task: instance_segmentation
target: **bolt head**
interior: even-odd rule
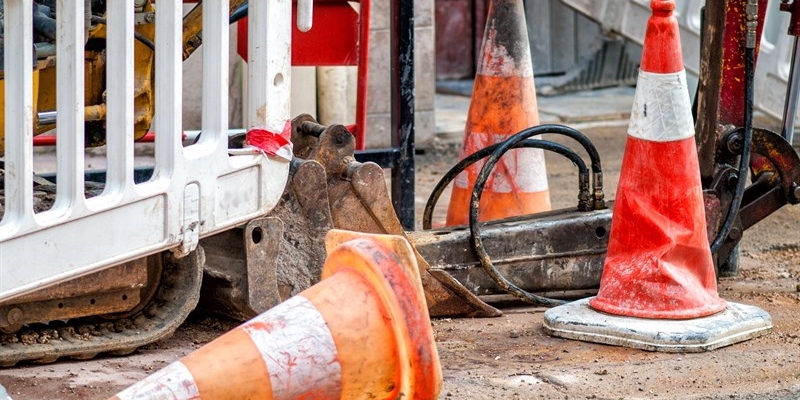
[[[7,314],[7,320],[9,324],[14,325],[18,324],[18,323],[22,322],[23,317],[23,313],[21,309],[15,307],[11,309],[10,309]]]
[[[792,186],[791,192],[792,200],[795,202],[800,202],[800,185],[796,184],[795,182]]]

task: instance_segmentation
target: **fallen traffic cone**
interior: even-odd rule
[[[524,129],[539,124],[536,94],[525,18],[522,0],[492,0],[489,5],[488,15],[478,68],[475,78],[470,107],[460,154],[461,159],[483,148],[502,141]],[[551,210],[544,155],[542,149],[526,148],[509,151],[502,157],[484,188],[480,206],[480,221]],[[466,224],[468,220],[471,192],[483,162],[479,162],[469,167],[458,176],[454,182],[446,220],[448,226]]]
[[[766,333],[772,328],[768,313],[756,308],[726,302],[718,296],[713,263],[706,231],[703,198],[690,104],[682,60],[677,21],[673,15],[675,0],[652,0],[652,16],[648,21],[639,76],[613,213],[608,249],[598,295],[591,299],[552,309],[545,314],[545,329],[553,335],[659,351],[694,351],[709,350]]]
[[[283,303],[253,319],[116,395],[113,399],[341,399],[437,399],[441,385],[442,376],[415,258],[409,243],[398,236],[360,234],[333,230],[326,239],[329,255],[323,268],[322,281]]]

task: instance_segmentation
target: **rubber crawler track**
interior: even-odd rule
[[[0,367],[9,367],[21,362],[50,363],[65,357],[82,360],[91,359],[99,354],[128,355],[140,347],[171,336],[196,306],[199,298],[205,256],[202,248],[198,247],[196,251],[181,259],[176,259],[168,252],[162,253],[163,261],[162,275],[156,292],[149,302],[140,311],[129,317],[117,320],[100,320],[95,317],[82,318],[63,323],[26,327],[14,334],[0,334]]]

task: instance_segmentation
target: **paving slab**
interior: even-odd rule
[[[551,96],[537,96],[540,122],[545,123],[563,124],[572,126],[613,122],[627,123],[633,102],[634,88],[628,87],[615,87]],[[469,91],[441,90],[435,97],[436,116],[436,135],[439,140],[458,139],[463,137],[468,112],[470,103],[471,81],[469,81]]]

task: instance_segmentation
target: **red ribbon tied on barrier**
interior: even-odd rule
[[[282,158],[290,162],[293,156],[293,147],[290,140],[291,136],[291,121],[287,120],[282,131],[278,133],[270,131],[266,129],[256,128],[249,130],[246,134],[245,144],[256,148],[260,151],[268,155]]]

